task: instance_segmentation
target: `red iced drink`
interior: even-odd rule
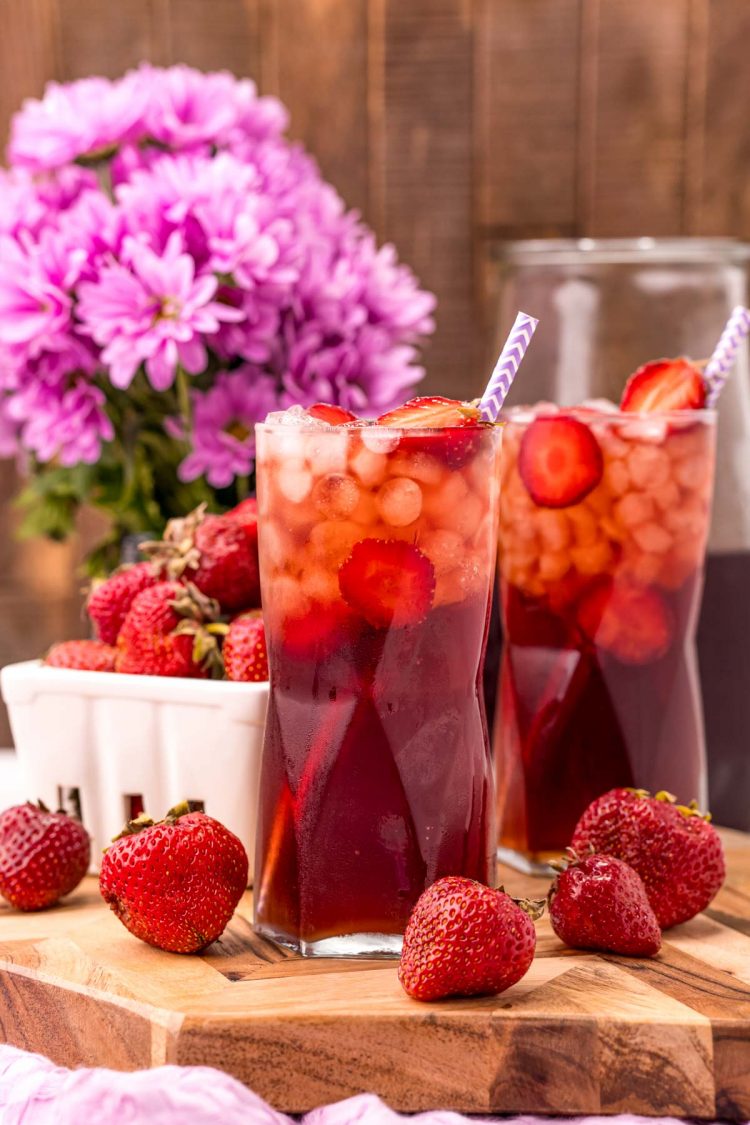
[[[622,784],[676,793],[682,801],[705,800],[705,752],[694,643],[713,487],[715,415],[701,408],[704,396],[701,373],[685,360],[650,363],[629,380],[621,409],[603,403],[561,410],[548,404],[509,412],[504,433],[499,562],[504,651],[495,733],[501,851],[525,865],[536,866],[568,845],[579,815],[597,795]]]
[[[499,566],[504,637],[499,703],[494,733],[502,848],[534,864],[566,848],[580,814],[593,798],[616,785],[669,790],[684,801],[705,799],[705,767],[702,720],[694,647],[694,632],[700,598],[714,468],[714,414],[697,408],[643,414],[604,406],[563,410],[547,406],[508,412],[503,443]]]
[[[497,535],[499,431],[457,413],[454,427],[423,429],[398,411],[378,425],[353,421],[331,426],[302,412],[257,428],[261,574],[271,681],[261,786],[256,881],[256,929],[307,954],[397,953],[410,910],[423,890],[442,875],[461,874],[487,883],[493,879],[496,836],[491,764],[480,685]]]

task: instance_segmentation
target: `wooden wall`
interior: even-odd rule
[[[23,96],[40,94],[45,81],[101,73],[112,76],[145,58],[157,63],[183,61],[206,68],[224,67],[256,79],[262,91],[279,95],[291,110],[292,134],[305,142],[349,203],[361,209],[382,238],[395,240],[403,257],[439,296],[438,329],[427,356],[430,388],[469,396],[479,391],[490,326],[485,292],[487,251],[493,240],[535,236],[724,234],[750,237],[750,66],[750,0],[118,0],[0,0],[0,135]],[[8,548],[7,517],[0,517],[0,661],[32,653],[63,628],[74,628],[74,551],[56,548],[42,558]],[[0,495],[13,491],[12,475],[6,467],[0,480]]]

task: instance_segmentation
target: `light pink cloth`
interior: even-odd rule
[[[230,1076],[210,1068],[166,1066],[130,1074],[101,1069],[61,1069],[43,1057],[0,1044],[0,1125],[187,1125],[293,1125],[292,1118],[278,1112]],[[365,1094],[309,1112],[301,1125],[395,1125],[402,1121],[414,1125],[482,1125],[478,1118],[467,1119],[455,1113],[438,1110],[406,1118],[391,1110],[375,1095]],[[624,1115],[616,1117],[567,1118],[564,1125],[654,1125],[654,1119]],[[504,1117],[501,1125],[543,1125],[547,1119],[530,1116]],[[680,1125],[674,1118],[662,1118],[662,1125]]]

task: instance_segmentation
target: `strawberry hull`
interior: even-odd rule
[[[455,469],[419,450],[409,453],[395,444],[387,454],[363,454],[359,433],[348,431],[336,474],[358,482],[358,504],[375,515],[352,532],[345,514],[322,534],[320,517],[304,511],[305,500],[281,500],[261,514],[260,553],[271,683],[261,786],[256,877],[256,929],[309,955],[397,954],[411,910],[426,887],[443,875],[463,875],[486,883],[493,880],[495,847],[493,778],[480,684],[494,559],[491,535],[497,499],[497,432],[478,428],[476,462]],[[283,427],[261,427],[258,446],[261,513],[285,463],[274,457],[277,441],[289,440]],[[458,531],[445,534],[452,513],[434,501],[441,489],[459,493],[468,511],[482,509]],[[310,456],[289,485],[294,498],[304,490],[298,475],[308,470],[314,478],[307,495],[322,495],[315,457]],[[391,502],[395,490],[412,512],[416,487],[427,507],[407,526]],[[313,431],[297,435],[304,450],[329,435]]]
[[[583,499],[555,511],[534,502],[518,470],[518,455],[531,415],[512,415],[504,438],[500,557],[504,648],[494,737],[501,847],[505,853],[533,866],[567,847],[580,814],[593,799],[615,786],[667,789],[685,801],[705,799],[705,753],[694,647],[695,624],[700,603],[714,461],[714,418],[707,411],[665,415],[589,414],[584,418],[601,451],[603,469],[598,486]]]

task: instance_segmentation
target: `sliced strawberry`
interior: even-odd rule
[[[339,584],[343,597],[352,608],[376,628],[397,625],[415,624],[424,619],[432,605],[435,586],[435,574],[432,562],[415,545],[399,540],[383,540],[370,538],[361,541],[355,545],[350,556],[339,571]]]
[[[401,444],[412,450],[428,452],[453,468],[461,468],[477,451],[481,424],[481,416],[477,408],[468,403],[439,396],[425,396],[412,399],[402,406],[383,415],[378,420],[378,425],[408,429],[441,429],[440,433],[433,435],[420,434],[403,438]]]
[[[332,425],[338,425],[352,422],[357,420],[353,413],[338,405],[323,403],[317,403],[307,409],[307,413],[312,417]]]
[[[583,421],[568,415],[561,414],[551,417],[538,417],[527,428],[521,441],[518,459],[518,471],[534,503],[542,507],[561,508],[578,503],[599,484],[603,471],[603,456],[597,440],[589,427]]]
[[[626,384],[620,404],[621,410],[629,412],[662,412],[704,408],[706,396],[706,387],[701,371],[685,357],[673,359],[663,359],[647,363],[630,376]]]
[[[585,636],[599,648],[611,654],[624,664],[641,665],[653,662],[664,656],[672,643],[674,625],[671,611],[660,593],[652,588],[643,588],[630,583],[605,581],[592,589],[580,602],[577,612],[578,625]]]
[[[340,602],[325,605],[315,604],[310,611],[299,617],[289,617],[284,620],[283,634],[278,643],[288,657],[307,662],[313,662],[327,659],[356,636],[355,617],[349,608]]]

